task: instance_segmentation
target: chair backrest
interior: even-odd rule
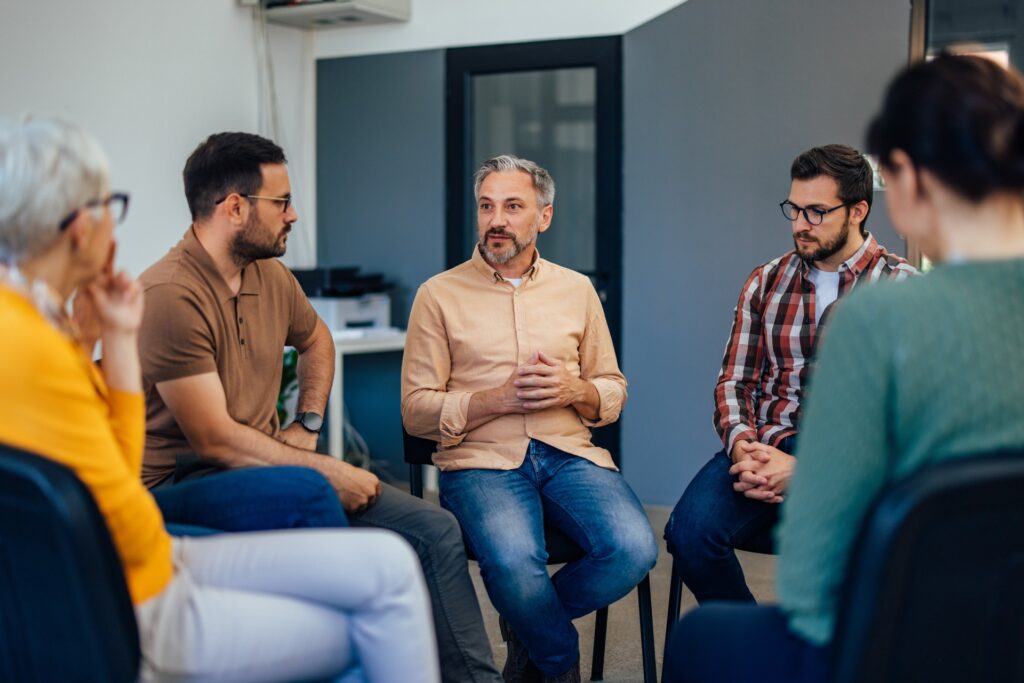
[[[415,496],[422,497],[422,465],[433,465],[432,457],[438,443],[427,439],[413,436],[403,429],[403,451],[404,459],[410,466],[410,493]]]
[[[885,493],[874,507],[854,547],[841,600],[834,643],[836,683],[870,682],[1024,681],[1024,452],[950,461],[919,472]]]
[[[88,490],[68,468],[48,459],[0,445],[0,681],[130,682],[136,679],[140,658],[138,633],[133,609],[122,568],[105,523]]]

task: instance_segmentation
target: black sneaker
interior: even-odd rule
[[[568,671],[558,676],[543,676],[543,683],[581,683],[581,675],[579,662],[577,661]]]
[[[508,652],[506,661],[502,671],[503,680],[507,683],[541,683],[545,680],[542,674],[530,660],[525,646],[503,618],[499,616],[499,626],[503,640],[505,640]],[[578,667],[577,668],[577,681],[579,680]]]

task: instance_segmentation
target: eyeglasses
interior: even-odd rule
[[[251,199],[263,199],[271,201],[283,203],[282,209],[282,213],[286,213],[291,205],[292,201],[292,196],[289,194],[282,197],[278,197],[255,195],[239,195]],[[214,202],[217,205],[225,201],[230,195],[229,194]]]
[[[801,207],[787,200],[779,204],[784,216],[791,221],[796,221],[801,212],[808,224],[817,225],[821,224],[826,215],[848,205],[843,203],[829,209],[807,208]]]
[[[116,192],[103,199],[92,200],[69,214],[59,223],[59,230],[64,231],[75,219],[80,211],[84,209],[92,209],[100,207],[105,207],[109,209],[115,224],[121,223],[125,218],[129,201],[129,193]]]

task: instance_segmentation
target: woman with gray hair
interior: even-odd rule
[[[414,553],[399,537],[384,531],[315,529],[178,538],[167,535],[158,507],[139,479],[144,439],[144,406],[137,342],[143,306],[142,289],[124,272],[112,272],[113,225],[124,217],[129,196],[108,191],[108,163],[95,139],[73,126],[44,119],[0,124],[0,263],[0,356],[8,360],[0,377],[0,441],[62,463],[74,471],[89,489],[105,519],[122,562],[139,627],[143,659],[141,680],[264,681],[340,678],[345,681],[438,681],[438,666],[423,579]],[[67,301],[75,291],[87,299],[97,323],[104,356],[101,370],[93,364],[67,311]]]

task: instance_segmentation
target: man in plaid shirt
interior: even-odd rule
[[[684,581],[700,603],[711,600],[753,601],[735,554],[735,548],[769,551],[771,536],[795,461],[794,454],[802,399],[823,314],[833,302],[861,284],[885,278],[899,280],[917,272],[903,259],[888,252],[865,229],[872,200],[873,174],[861,153],[845,145],[829,145],[804,151],[792,164],[790,193],[780,208],[792,224],[795,249],[757,268],[749,276],[741,292],[715,391],[715,426],[725,446],[695,476],[676,505],[665,531],[668,548]]]

